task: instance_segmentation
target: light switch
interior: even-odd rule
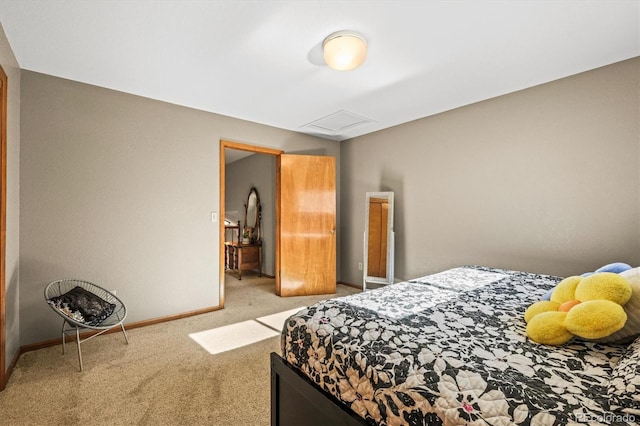
[[[217,212],[211,212],[211,222],[217,222]]]

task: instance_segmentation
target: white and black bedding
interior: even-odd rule
[[[612,370],[627,347],[575,340],[561,347],[551,347],[531,342],[526,336],[523,315],[527,307],[560,281],[558,277],[474,266],[468,266],[358,294],[324,301],[300,311],[285,322],[282,337],[282,357],[326,392],[334,396],[370,424],[391,425],[501,425],[634,424],[639,417],[611,409],[608,394]]]

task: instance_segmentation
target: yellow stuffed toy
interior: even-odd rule
[[[562,345],[577,336],[587,339],[599,339],[610,335],[623,328],[627,320],[627,315],[622,306],[630,300],[632,293],[632,288],[628,281],[619,274],[607,272],[592,274],[588,277],[574,276],[566,278],[559,283],[554,290],[549,301],[542,301],[532,304],[525,313],[526,331],[530,339],[538,343],[553,345]]]

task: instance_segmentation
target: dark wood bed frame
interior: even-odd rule
[[[284,360],[278,353],[272,352],[270,357],[271,361],[271,426],[302,426],[349,425],[358,426],[366,424],[363,419],[354,413],[340,401],[323,390]]]

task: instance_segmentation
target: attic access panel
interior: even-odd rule
[[[335,135],[354,127],[374,122],[367,118],[345,110],[341,110],[311,122],[302,127],[325,132]]]

